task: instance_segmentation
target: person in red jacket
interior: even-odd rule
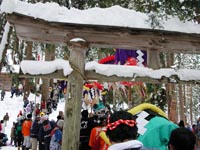
[[[106,118],[107,117],[103,116],[99,118],[100,123],[95,127],[91,130],[90,138],[89,141],[89,145],[91,149],[92,150],[107,150],[108,146],[109,146],[100,136],[100,132],[103,131],[106,125]]]
[[[23,122],[22,127],[22,133],[24,137],[24,139],[23,146],[25,150],[29,150],[31,147],[30,134],[32,123],[32,118],[31,120],[32,116],[31,114],[28,114],[26,120]]]
[[[41,111],[46,113],[47,111],[46,105],[46,101],[44,100],[42,100],[41,105]]]

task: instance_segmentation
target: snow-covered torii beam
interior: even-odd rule
[[[23,15],[21,14],[13,13],[7,15],[7,19],[11,25],[15,27],[18,37],[25,40],[29,41],[33,41],[49,43],[57,43],[64,44],[68,43],[71,39],[76,38],[80,38],[84,39],[89,43],[89,47],[106,48],[118,48],[133,49],[150,50],[154,50],[162,52],[185,53],[194,53],[192,54],[200,53],[200,34],[175,32],[160,30],[149,29],[137,28],[119,27],[115,26],[95,25],[83,24],[72,23],[50,22],[41,19]]]
[[[51,19],[52,20],[47,19],[45,15],[38,15],[38,11],[33,12],[34,8],[39,7],[46,8],[47,5],[43,4],[36,4],[26,3],[16,0],[9,0],[4,2],[4,7],[2,7],[7,14],[7,19],[9,23],[15,27],[18,37],[25,40],[30,41],[35,41],[49,43],[56,43],[67,44],[71,39],[76,38],[81,38],[85,40],[89,43],[88,47],[111,48],[141,49],[151,51],[153,51],[153,55],[159,54],[155,52],[161,51],[165,52],[198,53],[200,52],[200,30],[195,28],[199,26],[189,26],[181,22],[177,22],[182,28],[187,27],[187,32],[180,32],[183,30],[174,31],[162,30],[146,28],[137,26],[135,27],[125,27],[117,25],[108,25],[88,24],[85,22],[81,23],[73,22],[69,22],[70,18],[66,19],[63,15],[61,18],[66,21],[62,22]],[[121,77],[113,75],[108,76],[89,70],[91,71],[85,70],[85,79],[94,79],[108,81],[127,80],[129,81],[134,79],[136,81],[140,80],[144,82],[162,82],[183,83],[187,82],[194,83],[198,83],[198,79],[183,80],[175,74],[168,76],[163,75],[162,78],[156,78],[156,79],[146,75],[142,76],[138,75],[134,77]],[[65,13],[63,8],[56,6],[56,9],[54,17],[59,20],[59,16]],[[127,12],[128,11],[118,7],[109,10],[114,10],[116,9],[123,12]],[[62,74],[56,73],[52,73],[54,77],[58,75],[62,78]],[[29,9],[23,10],[23,8],[30,8],[31,11],[29,13]],[[71,13],[70,10],[65,10],[69,14]],[[48,77],[52,79],[51,74],[48,74]],[[50,4],[49,8],[55,4]],[[153,62],[158,59],[153,58]],[[136,13],[137,15],[137,12],[131,12],[131,14]],[[107,9],[104,13],[108,13]],[[136,19],[138,21],[141,17]],[[58,13],[56,16],[56,11]],[[151,65],[153,63],[148,63]],[[99,11],[103,11],[103,9]],[[170,29],[169,27],[166,29]],[[190,30],[192,31],[190,34]],[[197,31],[196,33],[193,31]],[[5,7],[9,6],[8,8]]]
[[[200,82],[200,71],[196,69],[181,69],[177,70],[172,68],[165,68],[154,70],[150,68],[146,67],[130,66],[120,65],[116,65],[100,64],[95,61],[90,62],[86,63],[85,70],[83,74],[83,77],[86,81],[87,79],[96,80],[107,81],[111,82],[122,81],[138,81],[154,83],[188,83],[199,84]],[[35,77],[50,78],[65,78],[69,75],[70,75],[73,70],[73,66],[70,65],[68,61],[61,59],[57,59],[53,61],[39,61],[25,60],[21,62],[20,66],[23,73],[29,75],[24,75],[27,77],[31,77],[31,78]],[[119,70],[124,70],[120,72],[119,71]]]
[[[35,3],[35,4],[19,1],[21,0],[6,0],[2,2],[1,11],[7,14],[7,19],[11,25],[14,25],[18,36],[24,40],[51,43],[59,43],[66,44],[72,39],[77,38],[81,38],[85,40],[89,43],[89,47],[108,48],[116,48],[133,49],[161,51],[165,52],[198,53],[200,52],[200,30],[199,25],[191,21],[180,21],[176,16],[168,16],[168,19],[161,22],[162,30],[158,27],[153,28],[152,30],[151,23],[147,21],[149,18],[147,14],[123,8],[119,6],[115,6],[108,8],[93,8],[86,10],[80,10],[73,8],[69,9],[65,7],[61,7],[56,3]]]

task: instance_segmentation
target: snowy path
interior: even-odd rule
[[[10,98],[11,95],[10,92],[6,92],[6,93],[5,97],[3,101],[0,101],[0,120],[2,120],[4,115],[8,112],[10,118],[8,122],[6,127],[5,128],[5,132],[7,135],[9,140],[8,140],[7,144],[11,143],[10,142],[10,134],[13,121],[14,122],[16,122],[17,116],[20,110],[23,110],[23,98],[24,97],[20,96],[19,97],[13,96],[13,98]],[[52,119],[56,120],[57,114],[58,116],[58,111],[63,111],[64,109],[64,102],[60,102],[58,105],[57,110],[52,112],[49,117],[50,121]],[[40,101],[40,97],[35,97],[35,95],[34,94],[30,94],[29,98],[27,98],[31,101],[41,102]],[[2,146],[4,147],[0,147],[0,150],[17,150],[17,147],[11,146]]]

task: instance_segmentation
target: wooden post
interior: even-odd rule
[[[147,62],[147,66],[153,69],[159,69],[160,67],[160,65],[159,52],[155,50],[148,50],[148,56],[147,54],[148,57]]]
[[[65,103],[64,118],[64,119],[63,139],[62,144],[62,150],[78,150],[79,148],[79,141],[80,129],[81,109],[81,103],[83,86],[84,78],[85,60],[86,50],[88,49],[88,45],[85,41],[73,42],[72,41],[68,44],[70,44],[70,56],[69,60],[71,65],[73,69],[73,72],[69,75],[68,79],[67,92],[67,98]]]
[[[175,123],[177,123],[178,119],[177,121],[177,102],[174,95],[174,92],[173,92],[175,88],[173,84],[167,84],[165,85],[167,93],[168,109],[168,119]]]
[[[193,112],[192,114],[193,110],[193,98],[192,87],[193,89],[192,85],[188,85],[188,89],[189,95],[188,95],[190,102],[190,125],[193,125]]]
[[[180,84],[178,84],[179,90],[179,111],[180,109],[179,114],[180,117],[179,121],[182,120],[185,122],[185,118],[184,120],[185,116],[184,107],[183,92],[183,86]]]
[[[31,60],[32,58],[32,54],[33,42],[28,41],[27,43],[26,52],[26,56],[25,60]],[[28,93],[29,96],[30,93],[30,83],[28,78],[25,78],[24,89],[24,93]],[[25,96],[26,96],[28,95],[24,94],[23,98],[24,100]]]

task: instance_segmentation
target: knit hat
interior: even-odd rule
[[[59,121],[58,119],[57,126],[62,129],[64,125],[64,120],[60,119]]]
[[[45,115],[45,113],[44,112],[40,112],[40,115],[41,117]]]
[[[32,114],[28,113],[30,114],[27,114],[26,118],[29,119],[33,118],[32,117]]]

